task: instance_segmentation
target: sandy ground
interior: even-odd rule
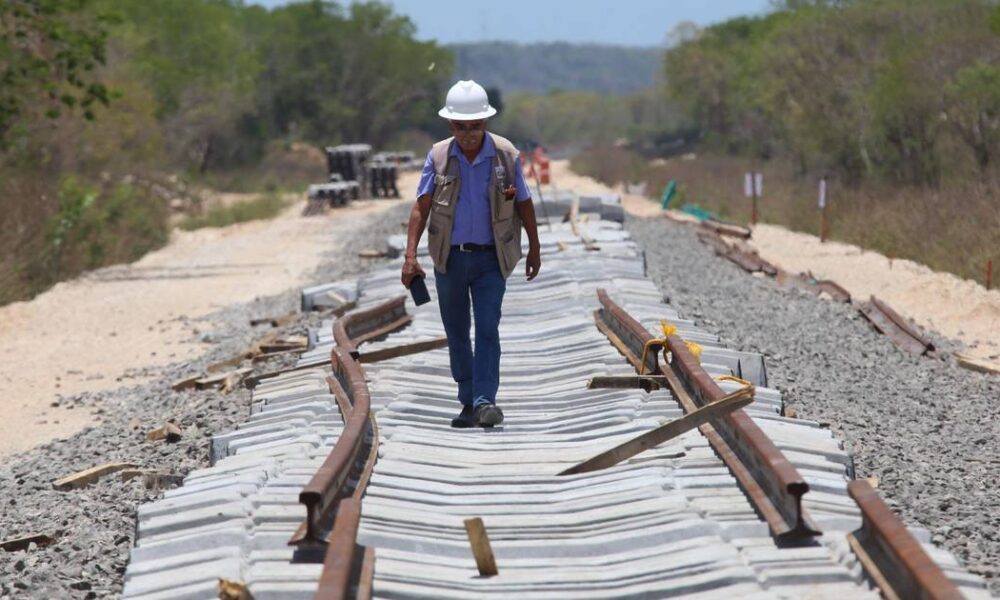
[[[891,261],[884,256],[852,245],[834,242],[821,243],[817,237],[772,225],[760,224],[754,228],[751,243],[763,258],[785,270],[796,273],[810,271],[818,278],[833,280],[849,291],[855,299],[864,300],[873,295],[886,302],[899,313],[914,320],[917,324],[966,345],[965,354],[1000,367],[1000,290],[987,291],[982,285],[947,273],[936,272],[912,261],[896,259]],[[662,212],[657,202],[639,196],[624,194],[622,188],[612,189],[590,178],[570,172],[568,161],[552,161],[552,179],[557,186],[571,188],[583,193],[613,191],[621,193],[626,212],[639,217],[656,216]]]
[[[921,326],[965,344],[967,349],[964,353],[976,358],[1000,364],[1000,290],[987,291],[982,285],[947,273],[936,272],[923,265],[907,260],[895,259],[891,261],[883,255],[852,245],[835,242],[820,243],[819,238],[767,224],[760,224],[753,228],[752,243],[763,258],[791,272],[811,271],[818,278],[833,280],[845,288],[858,300],[865,300],[874,295]]]
[[[217,229],[203,229],[191,232],[175,230],[168,245],[132,264],[101,269],[57,285],[32,300],[0,307],[0,456],[27,449],[51,439],[68,436],[92,422],[94,416],[86,411],[52,407],[57,397],[139,383],[128,371],[183,361],[202,354],[208,345],[201,340],[212,324],[196,320],[224,307],[311,283],[306,278],[318,266],[324,252],[330,250],[338,232],[351,227],[355,217],[390,208],[395,202],[364,200],[317,217],[300,218],[303,202],[297,203],[273,220],[250,222]],[[401,175],[401,190],[415,189],[416,173]]]

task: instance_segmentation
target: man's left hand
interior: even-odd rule
[[[539,248],[533,248],[529,250],[526,260],[526,272],[527,280],[530,281],[534,279],[538,274],[541,265]]]

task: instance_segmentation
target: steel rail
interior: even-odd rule
[[[812,537],[820,533],[801,504],[802,496],[809,491],[809,485],[771,440],[742,409],[698,427],[742,486],[758,512],[767,522],[775,538],[790,540]],[[662,367],[655,352],[648,352],[642,371],[664,375],[685,411],[689,412],[723,398],[726,394],[703,368],[679,335],[666,336],[665,347],[674,358],[666,368]],[[598,326],[611,331],[630,352],[625,356],[639,369],[643,348],[655,338],[645,328],[614,302],[602,288],[596,292],[602,307],[597,313]]]
[[[325,527],[347,493],[348,480],[354,466],[359,462],[366,432],[369,424],[370,399],[362,367],[344,349],[337,347],[332,350],[333,365],[335,377],[330,380],[331,391],[338,399],[338,404],[343,405],[343,396],[349,401],[350,411],[344,414],[345,425],[343,431],[329,454],[314,476],[299,494],[299,502],[307,507],[307,517],[289,541],[289,545],[313,544],[321,545],[326,543]]]
[[[329,600],[349,597],[359,577],[371,576],[372,568],[362,569],[366,555],[371,564],[371,552],[366,553],[357,548],[356,539],[360,521],[360,502],[377,459],[378,439],[377,424],[371,414],[371,399],[364,370],[359,359],[358,346],[365,341],[383,336],[408,324],[413,319],[405,312],[405,297],[401,296],[375,306],[350,313],[334,322],[333,334],[336,345],[331,352],[332,376],[326,380],[343,415],[345,426],[331,451],[310,481],[299,493],[299,502],[306,506],[307,517],[287,543],[306,548],[321,548],[325,545],[324,564],[316,594],[316,599]],[[371,434],[367,456],[363,451],[368,430]],[[357,473],[351,494],[351,475]]]
[[[358,360],[357,347],[364,341],[387,334],[408,324],[413,317],[406,314],[404,295],[368,308],[352,312],[333,322],[333,334],[336,344],[331,353],[331,363],[334,376],[327,381],[341,409],[345,424],[344,430],[324,462],[310,481],[299,494],[299,501],[307,508],[307,517],[289,541],[290,545],[310,544],[321,545],[326,543],[325,527],[334,515],[342,498],[346,496],[348,480],[354,466],[359,462],[365,434],[370,424],[370,398],[363,368]]]
[[[904,350],[919,355],[931,354],[935,350],[934,345],[913,328],[903,317],[885,303],[874,296],[870,296],[870,302],[862,304],[860,308],[861,313],[880,331],[899,347]]]
[[[889,600],[956,600],[964,597],[907,529],[903,523],[882,500],[877,492],[866,480],[856,480],[848,483],[848,493],[860,508],[863,520],[861,529],[849,534],[847,538],[867,573]]]
[[[405,310],[405,296],[399,296],[390,300],[368,308],[351,312],[336,320],[333,325],[333,336],[337,345],[350,353],[353,358],[357,358],[357,347],[363,342],[383,336],[405,326],[412,320],[412,316],[407,314]]]

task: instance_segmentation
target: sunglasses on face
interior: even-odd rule
[[[452,122],[451,125],[454,130],[460,132],[473,132],[481,130],[485,127],[485,121],[478,121],[480,122],[464,123]]]

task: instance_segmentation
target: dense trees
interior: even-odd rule
[[[429,126],[451,77],[453,53],[430,42],[416,41],[414,25],[384,3],[311,0],[268,10],[236,0],[0,0],[0,275],[0,303],[27,296],[79,271],[136,257],[167,240],[167,202],[187,193],[171,183],[176,173],[205,181],[222,173],[254,174],[262,157],[281,154],[275,149],[301,141],[317,146],[355,140],[384,145],[403,129]],[[276,172],[271,168],[276,185],[290,185],[285,172]]]
[[[653,86],[661,60],[661,51],[653,47],[628,47],[593,44],[572,44],[564,42],[523,44],[495,41],[450,45],[456,56],[456,77],[464,79],[472,78],[487,86],[496,86],[507,92],[544,94],[558,90],[586,92],[601,94],[623,94],[639,92]]]
[[[705,141],[712,147],[765,158],[779,153],[795,160],[802,170],[831,170],[852,181],[874,177],[898,182],[937,185],[945,175],[984,171],[992,166],[1000,147],[1000,40],[988,27],[998,10],[987,0],[844,0],[837,2],[787,2],[784,8],[762,18],[732,20],[709,28],[666,52],[664,66],[669,99],[681,103],[699,126]]]
[[[33,117],[57,118],[67,109],[81,108],[86,119],[94,116],[91,108],[94,103],[108,103],[107,88],[94,77],[95,68],[104,61],[104,45],[107,33],[108,16],[94,9],[90,0],[4,0],[0,5],[0,145],[9,140],[10,130]]]
[[[80,107],[88,119],[97,116],[112,130],[122,129],[117,110],[97,111],[94,103],[128,106],[129,119],[152,120],[161,131],[145,141],[163,144],[157,160],[167,157],[173,166],[195,171],[254,163],[270,140],[300,140],[321,144],[363,139],[378,144],[387,141],[402,124],[419,121],[446,88],[453,64],[452,53],[431,42],[415,41],[413,23],[379,2],[352,3],[349,7],[323,0],[294,3],[270,11],[235,0],[11,0],[0,3],[0,135],[38,151],[38,146],[58,142],[38,135],[39,118],[58,119],[66,109]],[[77,128],[64,121],[56,127]],[[0,159],[15,158],[10,151]]]
[[[804,170],[830,170],[851,181],[872,178],[904,183],[939,185],[943,177],[981,175],[994,166],[1000,147],[1000,39],[990,26],[1000,22],[994,3],[983,0],[843,0],[839,1],[791,2],[766,17],[733,20],[711,27],[666,52],[664,66],[668,100],[680,103],[697,123],[708,147],[765,158],[778,154],[791,158]]]

